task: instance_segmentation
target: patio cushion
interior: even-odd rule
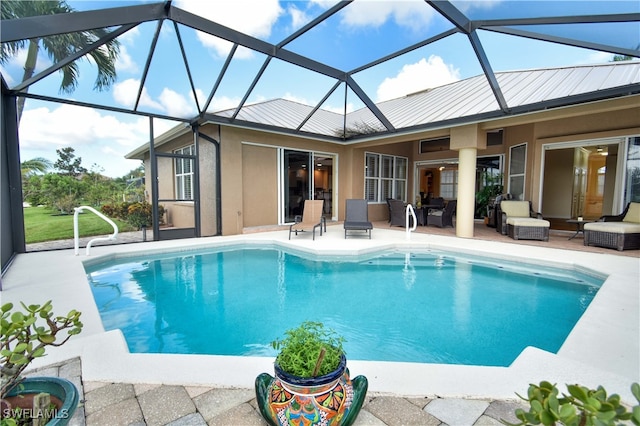
[[[501,201],[501,211],[509,217],[519,217],[528,218],[530,215],[530,205],[528,201],[515,201],[510,200],[506,201]]]
[[[526,217],[507,217],[506,225],[510,225],[520,227],[550,227],[550,222],[546,220]],[[528,204],[526,201],[527,207],[528,212]]]
[[[632,223],[640,223],[640,203],[636,203],[632,202],[631,204],[630,202],[629,208],[624,218],[623,217],[623,222]]]
[[[636,233],[640,233],[640,223],[624,222],[619,222],[600,222],[586,223],[584,226],[584,230],[614,233],[631,234]]]

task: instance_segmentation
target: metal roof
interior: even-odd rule
[[[546,109],[550,105],[561,106],[580,96],[594,95],[607,89],[615,89],[619,95],[637,93],[640,89],[640,61],[606,63],[601,65],[503,72],[496,73],[496,78],[502,89],[509,110],[524,112]],[[376,104],[379,109],[399,132],[407,128],[412,128],[481,117],[495,117],[503,114],[484,76],[480,75],[443,86]],[[343,115],[321,109],[314,112],[313,107],[284,99],[275,99],[243,106],[236,116],[238,120],[293,130],[300,129],[305,132],[329,136],[340,136],[343,125]],[[366,107],[346,115],[347,127],[384,132],[383,126]],[[235,108],[211,114],[218,117],[229,118],[236,113]],[[301,123],[313,112],[312,118],[301,127]]]
[[[366,8],[386,3],[342,0],[311,17],[306,24],[277,35],[260,37],[215,22],[215,12],[210,19],[175,6],[171,1],[160,3],[116,2],[112,5],[133,5],[61,14],[1,20],[0,41],[4,43],[99,28],[109,29],[109,35],[55,63],[26,81],[2,76],[9,94],[39,100],[77,105],[124,113],[190,122],[209,122],[285,132],[340,141],[357,138],[377,132],[382,135],[453,122],[503,116],[585,102],[640,93],[637,63],[506,72],[496,72],[503,44],[493,42],[499,48],[493,56],[487,51],[494,37],[505,37],[640,58],[640,2],[615,0],[586,2],[564,1],[537,1],[472,2],[464,0],[432,0],[407,2],[429,17],[431,25],[400,33],[392,39],[378,40],[374,31],[359,38],[337,25],[338,34],[323,32],[329,23],[368,12]],[[148,46],[146,62],[131,92],[138,95],[130,106],[105,101],[97,95],[79,99],[71,95],[41,91],[39,84],[67,64],[78,60],[110,40],[125,36],[133,29],[145,33]],[[379,103],[363,77],[368,71],[392,64],[400,66],[408,55],[418,52],[425,57],[431,50],[450,51],[449,41],[468,54],[468,61],[483,74],[422,92]],[[256,88],[292,85],[295,79],[309,87],[320,81],[326,83],[325,96],[311,107],[280,99],[264,102],[254,99]],[[196,113],[186,116],[156,109],[155,105],[142,102],[153,77],[160,78],[167,87],[178,87],[191,94],[190,101]],[[202,36],[215,38],[232,46],[224,64],[194,66],[196,59],[202,59],[202,52],[187,52],[183,40]],[[212,102],[221,97],[225,81],[244,80],[235,108],[219,113],[212,112]],[[239,61],[241,49],[250,51],[264,62],[250,71]],[[156,62],[158,49],[174,49],[171,64]],[[327,99],[341,97],[342,113],[330,112],[326,107]],[[169,72],[166,66],[182,64],[182,73]],[[358,101],[357,110],[348,113],[346,105],[352,100]],[[306,73],[303,79],[289,78],[289,72]],[[197,95],[196,86],[206,94],[205,99]],[[216,2],[206,2],[214,13]],[[105,2],[84,3],[90,5],[110,4]],[[401,4],[389,1],[388,6]],[[303,92],[297,99],[306,99]]]

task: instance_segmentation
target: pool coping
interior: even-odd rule
[[[288,231],[276,231],[234,236],[153,242],[91,248],[91,256],[75,256],[73,250],[19,254],[3,278],[2,302],[40,303],[52,299],[56,313],[76,309],[81,311],[85,330],[65,345],[51,350],[47,356],[36,361],[35,367],[81,356],[83,380],[114,382],[178,384],[183,385],[252,388],[256,376],[262,372],[272,372],[273,358],[199,355],[131,354],[120,330],[105,332],[87,281],[83,263],[97,261],[103,256],[172,251],[179,246],[186,250],[242,243],[271,244],[315,255],[368,255],[384,249],[418,248],[451,251],[463,254],[479,253],[496,259],[515,260],[526,258],[528,263],[574,268],[581,271],[592,271],[609,276],[556,355],[530,346],[508,367],[491,367],[348,360],[352,375],[366,374],[371,392],[402,396],[411,396],[515,399],[515,392],[525,393],[528,384],[545,380],[557,383],[578,383],[588,386],[602,385],[611,392],[619,393],[625,400],[633,401],[629,388],[631,382],[640,381],[640,258],[620,256],[416,233],[407,240],[405,233],[394,230],[376,229],[372,239],[350,238],[345,241],[342,226],[329,226],[325,235],[312,240],[308,234],[287,239]]]

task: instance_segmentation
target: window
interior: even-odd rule
[[[628,145],[626,163],[626,179],[624,193],[624,203],[625,205],[630,202],[640,202],[640,137],[632,137],[628,139]]]
[[[514,200],[524,200],[525,167],[526,163],[526,144],[514,146],[510,148],[509,185],[508,191],[512,196]]]
[[[175,158],[175,184],[176,200],[193,200],[193,163],[194,159],[190,158]],[[195,145],[191,145],[174,151],[174,154],[183,155],[195,155]]]
[[[420,153],[426,153],[442,151],[449,150],[450,148],[450,137],[445,137],[439,138],[422,140],[420,141],[419,150]]]
[[[447,169],[440,172],[440,196],[446,199],[453,199],[457,198],[458,169]]]
[[[406,201],[407,170],[408,158],[387,155],[370,153],[366,153],[365,162],[365,197],[368,201],[375,202],[383,202],[390,198],[400,199]]]

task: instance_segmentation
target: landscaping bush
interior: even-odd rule
[[[133,203],[127,202],[123,202],[113,205],[104,205],[100,208],[102,213],[109,217],[114,217],[124,221],[139,229],[141,229],[144,225],[148,227],[152,225],[152,204],[145,202],[139,202]],[[161,204],[158,209],[159,211],[159,223],[160,225],[164,224],[163,218],[165,211],[164,207]]]

